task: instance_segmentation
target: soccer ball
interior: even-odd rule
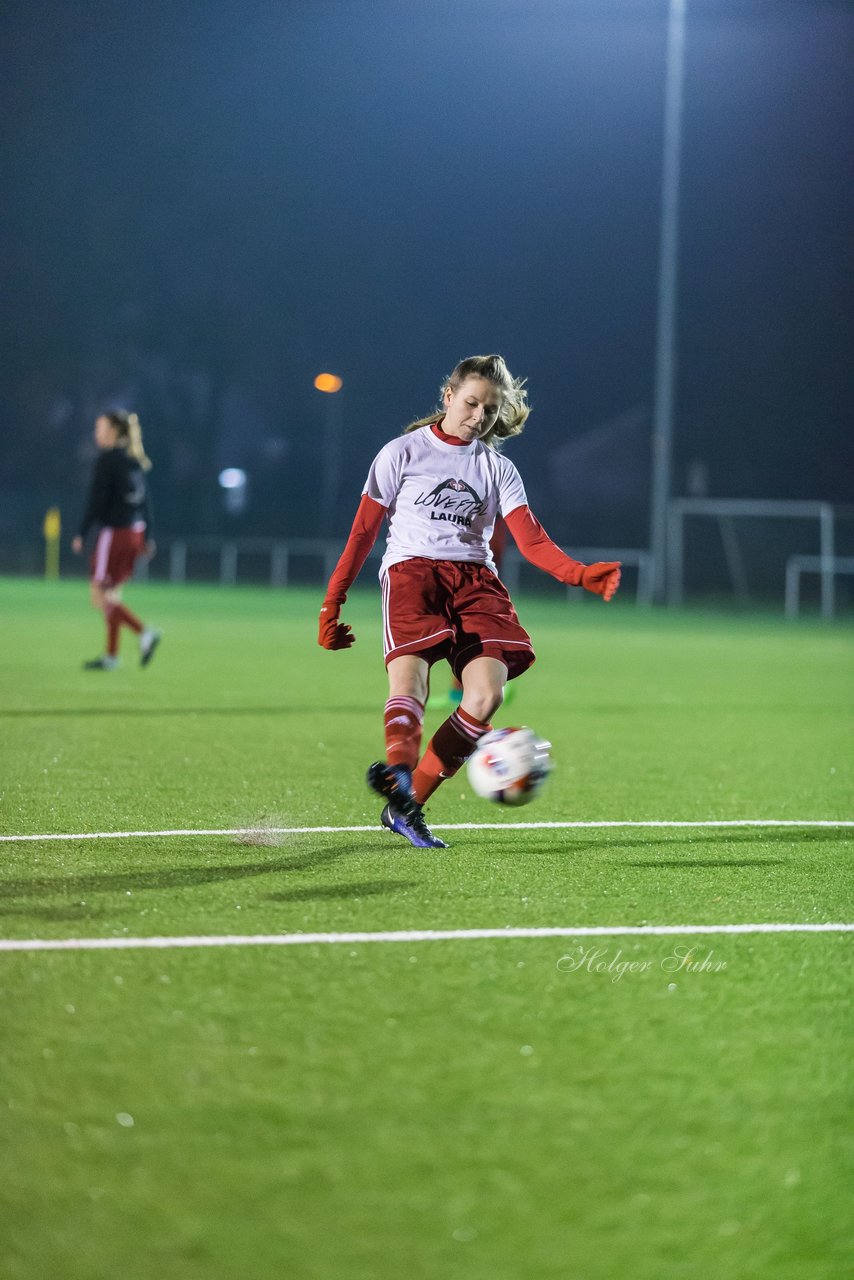
[[[517,806],[529,803],[541,789],[551,769],[550,744],[538,738],[534,731],[526,727],[508,727],[491,731],[482,737],[468,763],[468,773],[470,784],[477,795],[496,803]]]

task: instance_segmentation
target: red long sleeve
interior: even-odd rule
[[[386,508],[368,496],[363,495],[346,544],[328,584],[325,598],[341,605],[346,599],[347,593],[363,566],[378,536]]]
[[[525,558],[560,581],[574,586],[581,585],[584,565],[568,556],[553,542],[526,504],[513,510],[505,520],[520,551]]]

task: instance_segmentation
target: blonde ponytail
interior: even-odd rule
[[[118,444],[123,447],[128,455],[137,461],[144,471],[151,470],[152,465],[145,452],[143,444],[141,426],[138,415],[120,410],[111,412],[106,415],[118,432]]]

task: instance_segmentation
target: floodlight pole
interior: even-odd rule
[[[319,497],[319,526],[323,536],[330,537],[334,531],[336,508],[340,492],[342,467],[343,416],[341,406],[342,379],[336,375],[322,372],[314,381],[315,388],[324,393],[324,412],[323,447],[321,457],[320,492]]]
[[[652,480],[650,545],[653,569],[653,600],[664,602],[666,591],[667,508],[670,499],[673,443],[673,407],[676,371],[676,329],[679,196],[686,0],[669,0],[664,117],[664,132],[655,368],[652,436]]]

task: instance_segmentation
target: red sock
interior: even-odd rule
[[[472,754],[480,738],[492,728],[491,724],[479,721],[463,708],[458,708],[438,729],[431,739],[413,775],[413,791],[418,802],[423,804],[445,779],[452,777]]]
[[[118,655],[120,627],[124,624],[138,634],[144,630],[143,623],[125,606],[119,602],[114,602],[106,607],[105,614],[107,629],[107,655],[114,657]]]
[[[107,627],[107,644],[106,651],[108,656],[113,657],[117,656],[119,647],[118,640],[121,622],[120,618],[116,616],[116,606],[107,606],[105,612],[105,616]]]
[[[386,760],[389,764],[404,765],[411,769],[415,767],[420,752],[424,707],[417,699],[407,696],[396,696],[389,698],[385,705],[384,718],[386,749]]]
[[[127,626],[137,634],[141,633],[145,629],[142,621],[125,606],[121,602],[117,602],[112,606],[119,619],[119,623]]]

